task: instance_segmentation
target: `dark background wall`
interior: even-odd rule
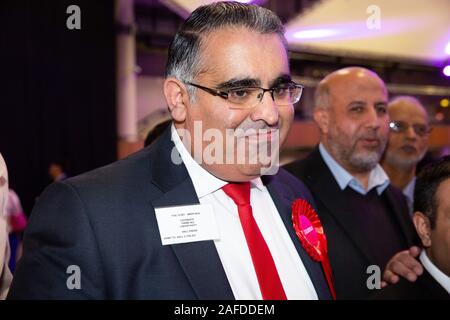
[[[0,150],[8,164],[10,185],[20,196],[25,210],[28,215],[36,198],[50,181],[47,172],[48,165],[54,159],[64,159],[69,163],[69,175],[75,175],[114,161],[116,156],[115,60],[114,1],[108,0],[83,1],[71,0],[1,0],[0,6]],[[71,15],[66,13],[67,6],[77,4],[81,10],[81,30],[69,30],[66,26],[66,20]]]

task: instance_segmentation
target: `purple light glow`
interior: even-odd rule
[[[378,37],[389,36],[402,33],[405,30],[412,30],[416,28],[415,22],[405,19],[384,19],[383,22],[382,29],[369,29],[366,24],[366,20],[360,20],[340,23],[311,26],[298,26],[292,25],[287,27],[286,36],[289,43],[298,43],[299,41],[314,42],[321,42],[325,40],[328,42],[333,41],[343,41],[359,39],[377,38]]]
[[[236,2],[245,3],[250,3],[254,0],[235,0]]]
[[[445,48],[445,53],[448,55],[450,55],[450,42],[448,42]]]
[[[304,30],[296,32],[293,35],[294,38],[299,39],[313,39],[326,38],[334,36],[338,34],[338,30],[328,29],[312,29],[308,30]]]
[[[443,70],[443,74],[448,77],[450,77],[450,65],[448,65],[444,67]]]

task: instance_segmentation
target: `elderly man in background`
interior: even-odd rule
[[[11,274],[8,267],[9,255],[9,248],[7,227],[6,214],[5,215],[6,207],[6,203],[8,196],[8,177],[7,168],[4,159],[0,153],[0,299],[4,299],[8,291],[12,278]]]
[[[412,215],[414,190],[416,178],[415,179],[417,165],[422,159],[427,151],[429,134],[431,130],[427,112],[423,106],[416,98],[409,96],[399,96],[391,101],[388,105],[388,113],[390,117],[390,128],[391,132],[387,148],[381,163],[384,169],[390,178],[391,184],[402,190],[407,200],[410,213]]]

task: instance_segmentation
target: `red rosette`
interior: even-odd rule
[[[326,235],[325,234],[319,218],[316,212],[310,204],[305,199],[296,199],[292,205],[292,216],[293,226],[297,236],[299,239],[304,249],[313,260],[321,263],[333,299],[336,299],[335,294],[332,277],[332,270],[330,265],[328,256]]]

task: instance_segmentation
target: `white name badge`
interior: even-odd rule
[[[169,207],[155,208],[156,216],[161,238],[162,244],[167,245],[192,242],[219,239],[219,233],[212,206],[207,204],[199,204],[197,205],[193,205]]]

